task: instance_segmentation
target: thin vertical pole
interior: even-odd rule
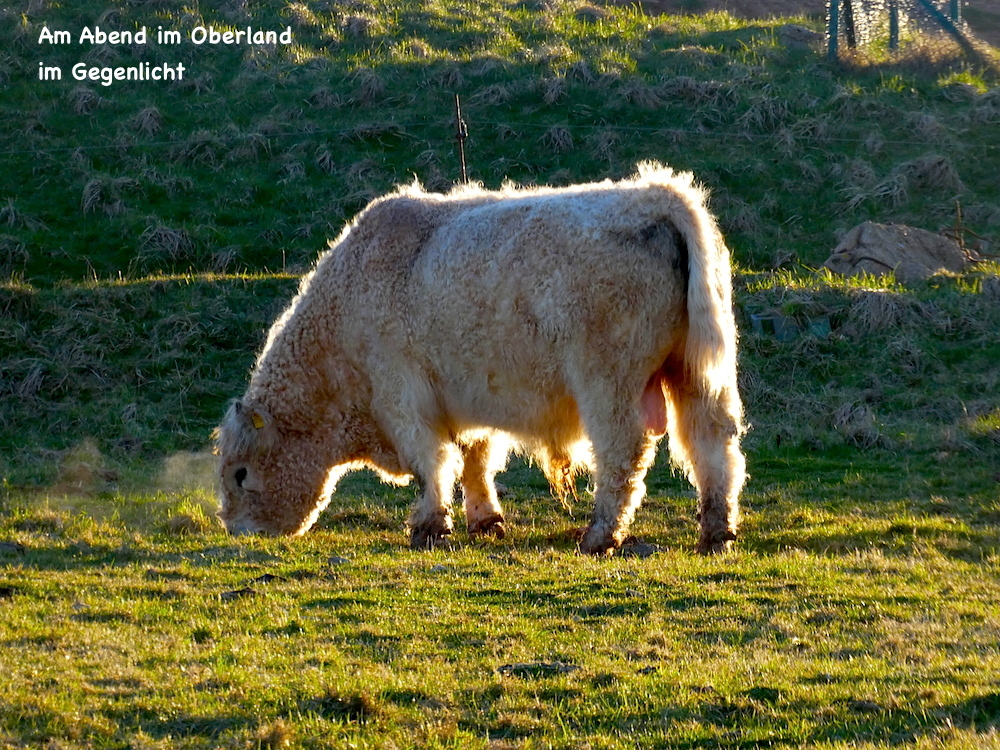
[[[459,147],[461,183],[468,184],[468,179],[464,143],[468,136],[468,130],[467,125],[462,117],[460,98],[458,94],[455,94],[456,139]]]
[[[832,59],[836,59],[838,55],[839,33],[839,6],[840,0],[829,0],[828,52],[828,57]]]
[[[889,49],[894,50],[898,49],[899,43],[899,13],[898,0],[889,0]]]
[[[849,47],[854,50],[857,46],[857,38],[853,4],[854,0],[844,0],[844,19],[846,40]]]
[[[949,15],[951,20],[957,25],[961,24],[961,4],[960,0],[950,0],[949,7]]]

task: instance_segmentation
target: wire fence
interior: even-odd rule
[[[862,51],[893,54],[917,48],[923,56],[933,59],[962,56],[977,62],[988,62],[989,54],[985,45],[978,41],[963,18],[961,0],[829,0],[827,40],[829,57],[836,58]]]

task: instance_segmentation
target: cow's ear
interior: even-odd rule
[[[252,427],[255,432],[260,432],[270,425],[272,421],[270,416],[267,411],[256,405],[243,404],[242,416],[248,426]]]
[[[256,431],[262,430],[271,423],[270,416],[261,407],[254,405],[250,405],[238,400],[233,403],[235,412],[239,419],[245,424],[252,427]]]

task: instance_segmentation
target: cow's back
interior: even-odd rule
[[[686,247],[671,223],[632,189],[588,191],[561,191],[474,201],[398,198],[384,204],[375,233],[385,239],[361,251],[367,292],[355,296],[363,335],[372,347],[372,369],[411,369],[432,383],[455,429],[486,425],[525,435],[552,428],[552,421],[574,420],[574,390],[584,381],[599,378],[644,381],[677,345],[683,330]]]

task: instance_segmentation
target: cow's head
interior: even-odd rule
[[[230,533],[239,534],[299,535],[309,529],[328,500],[327,483],[330,472],[329,445],[324,446],[324,435],[283,429],[262,406],[251,401],[238,401],[233,403],[217,432],[217,450],[220,455],[221,505],[219,516]]]

